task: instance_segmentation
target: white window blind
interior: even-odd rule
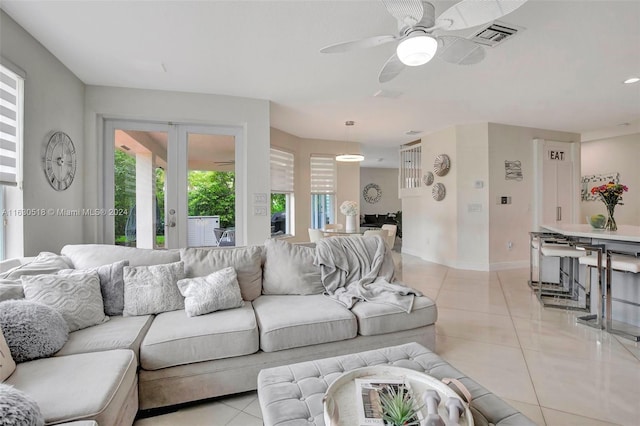
[[[294,157],[291,153],[271,148],[270,153],[271,185],[271,192],[282,193],[294,193]]]
[[[332,194],[336,192],[336,186],[337,176],[335,159],[334,157],[320,156],[311,156],[310,164],[311,174],[311,194]]]
[[[19,175],[19,160],[21,136],[23,79],[19,76],[0,64],[0,185],[4,185],[17,186]]]

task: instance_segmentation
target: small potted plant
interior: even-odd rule
[[[416,404],[412,394],[407,386],[401,385],[397,387],[392,386],[388,386],[379,392],[380,400],[382,411],[382,418],[386,425],[393,426],[406,426],[419,425],[418,412],[420,408]]]

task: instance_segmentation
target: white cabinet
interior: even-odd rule
[[[220,216],[190,216],[188,219],[188,237],[187,242],[189,247],[216,246],[216,239],[214,235],[214,228],[220,228]]]

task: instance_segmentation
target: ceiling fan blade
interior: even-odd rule
[[[386,62],[379,74],[379,82],[384,83],[390,81],[398,75],[404,70],[405,66],[399,59],[395,53],[386,61]]]
[[[508,14],[512,12],[524,4],[528,0],[463,0],[448,9],[439,16],[436,21],[436,25],[446,30],[456,30],[463,29],[485,24]]]
[[[397,37],[392,35],[384,35],[380,36],[376,36],[362,39],[339,43],[327,46],[319,50],[322,53],[340,53],[358,49],[375,47],[383,44],[397,40]]]
[[[454,36],[440,36],[441,45],[439,46],[437,56],[447,62],[462,65],[470,65],[475,64],[483,60],[485,56],[485,49],[481,46],[474,42],[465,38]]]
[[[418,24],[422,19],[424,11],[422,3],[420,0],[382,0],[387,10],[398,22],[399,30],[402,32],[405,27],[412,27]]]

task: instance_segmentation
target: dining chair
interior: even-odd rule
[[[382,230],[386,230],[388,234],[387,239],[386,237],[387,246],[392,250],[395,244],[395,239],[397,231],[397,225],[391,224],[383,224],[381,228]]]
[[[324,238],[324,234],[322,230],[318,229],[308,228],[309,238],[310,238],[310,242],[315,242],[323,238]]]
[[[378,235],[379,236],[385,241],[385,245],[387,244],[387,240],[388,234],[387,230],[384,230],[381,229],[377,230],[366,230],[363,235],[365,237],[370,237]]]

